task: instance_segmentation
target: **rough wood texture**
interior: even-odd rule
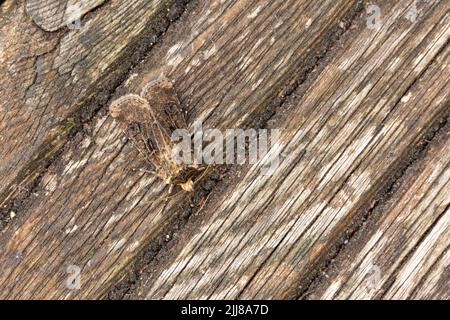
[[[0,92],[14,86],[1,126],[14,120],[21,125],[4,131],[19,138],[15,145],[9,137],[0,151],[0,177],[5,183],[0,190],[8,199],[14,181],[22,185],[38,173],[32,156],[40,149],[46,158],[52,153],[43,147],[49,140],[55,148],[68,144],[61,157],[44,172],[33,194],[0,235],[0,298],[99,298],[125,275],[133,261],[156,238],[166,238],[166,228],[178,234],[167,251],[162,252],[145,267],[152,270],[138,279],[129,296],[137,298],[279,298],[296,297],[305,290],[332,247],[340,244],[341,233],[370,205],[381,188],[436,119],[449,115],[450,18],[448,1],[421,1],[415,23],[404,17],[414,5],[414,0],[377,1],[383,11],[381,29],[368,30],[364,17],[354,18],[360,8],[358,0],[327,1],[303,0],[272,1],[227,0],[199,1],[165,32],[162,40],[116,91],[115,96],[139,92],[145,82],[163,74],[175,81],[183,107],[187,109],[190,122],[203,119],[205,127],[228,128],[251,126],[283,129],[275,150],[282,154],[280,166],[271,177],[260,175],[261,164],[233,169],[238,175],[222,188],[212,188],[210,202],[183,194],[171,199],[162,213],[167,187],[151,176],[129,170],[140,165],[138,154],[122,137],[113,118],[100,113],[91,122],[91,133],[80,133],[69,145],[64,136],[49,130],[96,91],[92,84],[108,79],[109,71],[120,72],[124,68],[113,64],[145,26],[157,13],[164,1],[86,1],[86,12],[99,5],[81,33],[103,30],[100,44],[79,57],[70,50],[80,35],[65,31],[58,17],[44,24],[32,14],[42,15],[47,5],[64,18],[64,10],[53,6],[56,2],[28,2],[28,12],[39,26],[54,33],[43,32],[21,6],[7,2],[1,13],[12,11],[20,22],[18,30],[32,30],[31,34],[19,37],[10,30],[7,39],[20,39],[10,49],[1,51],[0,62],[9,62],[25,82],[8,78]],[[422,172],[442,172],[430,185],[430,197],[417,199],[408,191],[404,197],[442,206],[412,210],[412,216],[419,216],[423,224],[411,226],[410,252],[416,243],[421,243],[409,257],[406,250],[389,258],[397,265],[384,273],[384,297],[446,297],[441,285],[448,276],[448,242],[440,240],[448,234],[448,193],[442,192],[448,184],[446,157],[438,164],[429,159]],[[70,265],[81,267],[81,289],[72,291],[65,286]],[[323,295],[332,291],[354,294],[322,281],[308,296]],[[23,38],[34,40],[23,59],[13,60]],[[174,230],[178,217],[198,214],[180,230]],[[40,99],[24,111],[18,106],[30,89],[29,99]],[[38,60],[47,61],[42,77],[32,78]],[[379,226],[389,229],[383,222],[394,218],[399,209],[395,203]],[[112,13],[117,6],[130,7],[120,20]],[[444,144],[435,147],[435,154],[443,154],[449,148]],[[29,174],[17,175],[23,166]],[[2,64],[0,71],[6,75],[8,68]],[[360,273],[346,275],[358,279]],[[17,61],[25,61],[20,70]],[[112,22],[118,30],[108,28]]]
[[[23,213],[23,218],[10,225],[1,239],[5,249],[0,254],[0,264],[5,267],[0,271],[1,296],[27,298],[97,297],[105,291],[113,278],[130,262],[140,247],[157,234],[159,230],[173,218],[170,210],[177,202],[172,200],[165,215],[161,215],[161,202],[167,194],[160,190],[165,187],[151,177],[133,173],[126,169],[138,165],[129,161],[137,156],[128,145],[124,146],[112,118],[98,118],[92,137],[86,137],[77,148],[63,155],[63,166],[44,175],[39,195],[30,208]],[[333,27],[338,26],[341,19],[357,1],[334,1],[291,1],[285,2],[212,1],[205,4],[190,16],[190,20],[175,30],[172,38],[154,51],[149,61],[142,69],[148,73],[131,76],[127,84],[127,91],[137,91],[143,77],[147,79],[163,72],[175,81],[183,102],[188,96],[192,118],[205,119],[208,125],[224,127],[241,125],[258,110],[263,110],[281,94],[289,82],[296,80],[309,53]],[[83,272],[83,285],[80,291],[69,291],[64,285],[67,265],[81,265]]]
[[[448,271],[450,235],[450,133],[448,125],[445,132],[431,148],[419,167],[406,173],[406,177],[399,189],[382,211],[380,220],[374,223],[369,220],[358,238],[348,244],[348,248],[335,258],[337,262],[324,271],[323,283],[313,290],[313,294],[308,298],[321,299],[370,299],[374,298],[395,299],[448,299],[449,295],[448,285],[450,280]]]
[[[304,96],[294,105],[295,115],[290,114],[279,149],[286,156],[273,177],[261,177],[257,165],[227,194],[223,196],[224,201],[209,210],[211,220],[205,221],[197,234],[177,247],[179,251],[171,263],[167,266],[140,291],[138,297],[155,298],[286,298],[296,293],[303,277],[314,270],[314,265],[326,252],[338,234],[357,211],[360,202],[370,202],[371,195],[386,176],[389,170],[415,141],[423,128],[444,109],[448,109],[449,49],[447,45],[449,30],[448,6],[441,2],[430,3],[424,10],[420,23],[412,24],[404,20],[401,14],[408,6],[408,2],[400,2],[395,6],[383,8],[389,15],[380,31],[375,32],[364,29],[320,75]]]
[[[26,11],[37,25],[46,31],[55,31],[61,28],[66,27],[70,24],[81,18],[88,12],[105,2],[105,0],[44,0],[46,1],[38,0],[26,0]]]
[[[0,72],[2,79],[0,86],[1,107],[0,124],[0,205],[4,205],[8,200],[37,176],[42,168],[44,160],[52,157],[65,142],[65,136],[74,123],[74,119],[68,118],[70,114],[88,101],[96,93],[100,103],[102,94],[98,89],[112,85],[115,78],[129,67],[129,63],[117,64],[131,43],[167,4],[174,2],[161,0],[113,1],[105,5],[94,14],[81,20],[81,29],[67,29],[49,33],[38,27],[45,24],[45,29],[52,30],[61,26],[58,19],[50,9],[59,4],[63,5],[68,1],[28,1],[26,7],[23,1],[7,0],[0,8]],[[100,3],[99,1],[78,1],[83,4],[83,12],[87,12]],[[30,16],[36,17],[41,11],[43,15],[38,25],[34,24]],[[54,8],[59,12],[63,12],[62,6]],[[57,21],[49,20],[51,16],[56,17]]]

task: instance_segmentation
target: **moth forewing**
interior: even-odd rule
[[[110,114],[123,125],[127,126],[134,121],[136,121],[136,112],[144,114],[150,111],[150,109],[148,101],[140,96],[135,94],[128,94],[113,101],[110,106]]]
[[[131,141],[140,154],[149,162],[152,162],[148,157],[150,148],[146,145],[146,141],[142,139],[137,131],[139,130],[139,124],[135,121],[138,117],[138,113],[146,114],[149,110],[149,106],[147,101],[138,95],[134,94],[129,94],[119,98],[111,103],[110,108],[110,115],[117,120],[121,129]]]
[[[152,170],[164,181],[168,184],[173,185],[178,185],[184,190],[190,192],[194,190],[194,184],[192,178],[195,174],[191,167],[184,164],[175,163],[172,158],[172,150],[174,146],[171,137],[173,131],[177,129],[187,129],[187,123],[181,108],[179,100],[173,85],[167,78],[161,80],[153,81],[145,85],[141,92],[141,95],[129,94],[115,100],[110,107],[110,113],[120,124],[128,137],[144,159],[152,166]]]
[[[141,96],[149,101],[157,119],[163,127],[167,128],[172,132],[177,129],[187,128],[187,123],[179,101],[178,96],[172,82],[167,79],[162,79],[160,80],[153,81],[145,85],[141,92]]]

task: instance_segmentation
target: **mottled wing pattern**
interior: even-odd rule
[[[122,124],[127,125],[135,121],[140,121],[144,120],[141,115],[150,116],[149,111],[150,108],[148,102],[143,98],[138,95],[134,94],[128,94],[117,99],[111,103],[110,109],[110,113],[112,117],[113,117]]]
[[[176,93],[171,82],[167,80],[151,81],[142,91],[141,96],[134,94],[128,94],[114,101],[110,107],[110,113],[120,124],[133,144],[138,150],[147,162],[152,165],[153,169],[163,180],[168,181],[174,174],[178,174],[179,169],[173,167],[171,159],[172,146],[171,135],[173,131],[178,128],[186,128],[186,122],[179,103]]]
[[[135,94],[130,94],[123,96],[113,102],[110,107],[110,113],[119,123],[122,129],[133,144],[144,158],[148,162],[153,166],[152,170],[156,170],[160,169],[158,164],[159,160],[155,156],[158,151],[158,145],[155,140],[158,138],[153,133],[153,125],[154,119],[147,100]]]
[[[163,79],[150,82],[142,89],[141,96],[149,102],[153,111],[154,111],[156,117],[161,126],[168,129],[172,132],[177,129],[183,128],[187,128],[185,116],[182,111],[176,91],[172,83],[167,79]]]

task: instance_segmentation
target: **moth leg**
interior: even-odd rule
[[[199,169],[199,171],[205,171],[194,181],[194,185],[198,184],[205,176],[212,172],[213,168],[210,164],[209,166]]]
[[[167,206],[168,202],[171,197],[170,195],[173,190],[174,185],[170,184],[168,192],[168,196],[166,196],[165,200],[164,198],[164,202],[163,207],[161,213],[162,211],[162,215],[163,214]]]
[[[172,185],[171,184],[169,191],[168,190],[168,195],[165,200],[168,201],[169,199],[174,198],[180,195],[181,194],[183,194],[187,192],[182,190],[178,192],[173,195],[170,195],[173,190],[174,186]]]
[[[157,173],[155,171],[151,170],[149,170],[141,168],[131,167],[132,168],[127,168],[130,170],[134,172],[142,172],[147,174],[151,174],[157,176]]]
[[[151,170],[144,169],[140,168],[141,169],[137,169],[141,172],[151,174],[156,176],[157,174],[155,171]]]

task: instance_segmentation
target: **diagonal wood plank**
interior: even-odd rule
[[[81,19],[86,13],[104,3],[107,0],[47,0],[43,1],[39,0],[26,0],[26,12],[32,17],[34,22],[46,31],[55,31],[61,28],[66,27],[71,23],[75,22],[77,19]]]
[[[449,294],[448,287],[450,278],[448,272],[449,254],[450,222],[449,197],[448,192],[450,185],[448,184],[443,188],[447,188],[442,192],[444,197],[443,202],[436,205],[446,204],[447,206],[441,217],[433,228],[411,257],[399,272],[393,284],[382,298],[389,299],[430,299],[430,298],[443,300],[448,299]],[[438,278],[427,284],[428,273],[433,271],[436,276],[436,271],[440,272]],[[417,283],[422,286],[416,287]]]
[[[409,296],[412,299],[436,299],[447,300],[450,298],[449,293],[449,283],[450,275],[448,263],[450,259],[450,251],[448,246],[442,255],[428,271],[420,281],[418,286],[416,286]],[[448,233],[446,236],[448,240]],[[408,282],[406,285],[409,286]]]
[[[368,203],[385,178],[435,118],[448,109],[449,89],[449,15],[447,3],[438,1],[425,3],[416,24],[410,22],[403,16],[413,4],[410,0],[383,4],[384,20],[381,29],[374,31],[361,27],[360,33],[345,45],[345,50],[329,64],[302,98],[290,108],[279,148],[285,158],[273,177],[262,177],[257,166],[252,168],[239,184],[223,196],[224,202],[213,205],[209,212],[211,219],[201,226],[198,233],[190,237],[186,243],[179,243],[168,265],[162,268],[138,290],[136,297],[189,299],[208,298],[285,298],[295,294],[302,281],[324,255],[339,233],[349,222],[363,204]]]
[[[0,74],[2,78],[0,85],[0,176],[2,183],[0,187],[0,206],[7,204],[9,200],[36,178],[46,165],[46,161],[56,154],[66,142],[69,131],[77,123],[84,122],[80,117],[75,120],[73,113],[84,107],[82,114],[83,118],[91,117],[90,113],[107,101],[109,94],[132,65],[134,59],[140,55],[131,55],[130,51],[144,31],[150,33],[160,32],[164,25],[157,17],[167,15],[166,8],[174,4],[172,0],[161,0],[113,1],[106,3],[94,13],[84,15],[79,29],[62,28],[55,32],[46,32],[33,22],[31,17],[42,9],[46,12],[41,23],[54,23],[47,20],[54,15],[50,9],[55,4],[70,4],[66,1],[39,1],[39,7],[35,1],[28,1],[26,5],[24,0],[17,1],[7,0],[0,8]],[[84,14],[101,2],[82,1]]]
[[[63,155],[60,163],[56,163],[42,178],[37,197],[18,219],[11,223],[0,239],[3,249],[0,253],[0,296],[4,298],[93,298],[104,293],[123,268],[127,266],[141,248],[177,215],[179,199],[170,200],[166,212],[161,213],[161,203],[165,196],[164,185],[150,177],[131,172],[127,168],[139,165],[132,147],[120,140],[120,133],[110,117],[99,117],[95,122],[92,136],[82,137],[80,143]],[[163,73],[175,80],[181,99],[189,108],[191,119],[204,119],[206,124],[223,128],[245,124],[256,114],[264,112],[269,105],[281,99],[289,84],[298,80],[307,61],[323,45],[322,38],[329,40],[330,33],[335,33],[345,15],[359,7],[356,1],[281,1],[210,1],[199,7],[190,17],[167,31],[164,43],[153,50],[149,60],[126,81],[121,92],[138,92],[145,81]],[[69,290],[64,285],[68,275],[66,268],[71,265],[80,266],[82,271],[82,285],[80,290]]]
[[[331,272],[324,271],[327,277],[322,277],[322,283],[310,293],[309,298],[320,299],[363,299],[384,298],[388,299],[429,298],[445,299],[449,292],[445,290],[449,279],[444,270],[448,256],[450,224],[450,212],[448,208],[450,201],[450,128],[448,124],[442,136],[437,137],[418,169],[408,171],[404,180],[398,190],[385,206],[380,214],[382,218],[377,222],[367,221],[365,228],[360,231],[360,235],[349,243],[347,248],[335,258],[336,263],[328,268]],[[425,280],[429,276],[433,281]]]

